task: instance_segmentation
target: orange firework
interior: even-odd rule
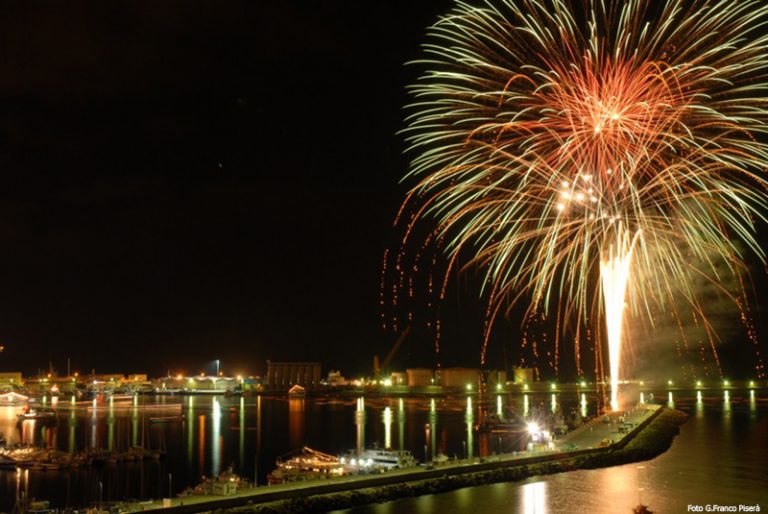
[[[709,329],[692,284],[701,277],[720,284],[724,270],[737,275],[746,269],[735,238],[763,259],[755,234],[755,223],[767,211],[763,171],[768,163],[768,148],[764,141],[768,126],[768,38],[760,29],[768,20],[768,4],[755,0],[674,1],[629,0],[613,2],[588,0],[575,6],[566,0],[497,1],[474,6],[461,2],[430,29],[424,64],[430,69],[411,89],[414,98],[406,132],[413,158],[410,175],[417,181],[404,205],[414,207],[403,243],[406,248],[414,226],[425,217],[436,221],[436,240],[445,241],[452,268],[460,254],[470,253],[469,264],[484,269],[489,321],[525,297],[531,313],[557,307],[558,319],[593,320],[606,313],[605,302],[628,302],[633,311],[649,313],[682,297]],[[620,338],[624,308],[607,324]],[[610,352],[614,391],[618,373],[618,350]],[[618,349],[620,340],[608,346]]]

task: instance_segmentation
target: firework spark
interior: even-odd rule
[[[556,310],[559,318],[587,320],[607,314],[609,336],[620,338],[625,293],[631,310],[652,320],[652,308],[673,305],[673,298],[684,298],[699,318],[704,316],[691,284],[703,276],[719,284],[723,273],[743,273],[745,257],[733,240],[740,239],[750,251],[764,258],[755,236],[755,222],[764,216],[766,203],[764,171],[767,163],[768,99],[768,3],[756,0],[626,1],[500,0],[475,6],[462,2],[430,28],[425,59],[417,62],[429,69],[411,89],[414,100],[405,131],[413,159],[409,177],[417,182],[406,201],[417,212],[408,222],[404,245],[419,219],[433,218],[452,262],[469,252],[468,264],[484,268],[490,327],[497,314],[526,298],[531,312]],[[620,364],[611,360],[611,375],[615,382]],[[639,234],[631,245],[627,234]],[[609,249],[619,241],[624,249]]]

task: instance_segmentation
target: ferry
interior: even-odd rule
[[[340,459],[347,472],[356,473],[370,471],[388,471],[394,469],[416,466],[417,462],[410,451],[404,450],[385,449],[374,447],[375,448],[364,449],[360,451],[351,451],[345,456]]]
[[[267,476],[268,482],[272,484],[279,484],[287,482],[307,480],[340,476],[344,474],[344,466],[337,457],[323,453],[305,446],[298,452],[290,453],[276,460],[277,468]]]

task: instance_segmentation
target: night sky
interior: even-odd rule
[[[69,2],[35,6],[23,1],[0,4],[0,320],[0,369],[19,369],[29,373],[52,364],[65,373],[67,355],[80,372],[211,372],[213,359],[221,359],[226,373],[262,373],[266,360],[321,360],[325,371],[340,367],[347,374],[369,372],[373,353],[386,354],[395,337],[381,330],[378,298],[382,251],[396,239],[391,224],[407,188],[398,182],[408,168],[401,135],[407,86],[422,70],[403,63],[418,57],[426,27],[452,6],[450,1],[394,1],[374,3],[354,1],[302,2]],[[478,365],[480,339],[477,300],[458,285],[443,352],[444,364]],[[432,365],[431,341],[416,330],[396,360],[397,366]],[[499,332],[511,342],[516,338],[513,325]],[[502,365],[498,344],[490,364]]]

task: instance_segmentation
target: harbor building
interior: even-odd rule
[[[410,387],[424,387],[433,385],[433,379],[434,377],[433,370],[428,368],[411,368],[406,370],[407,380],[407,385]]]
[[[468,385],[477,389],[481,376],[480,369],[455,367],[456,368],[444,368],[438,371],[438,385],[447,388],[466,388]]]
[[[0,372],[0,386],[4,386],[17,387],[23,385],[22,374],[21,372]]]
[[[533,368],[513,367],[514,383],[519,384],[531,383],[534,382],[534,372]]]
[[[408,376],[406,372],[392,372],[390,379],[392,385],[397,386],[402,386],[407,385],[408,381]]]
[[[321,364],[317,362],[274,362],[267,360],[267,373],[266,386],[270,389],[288,389],[292,386],[297,384],[305,388],[310,389],[320,386],[321,380]]]

